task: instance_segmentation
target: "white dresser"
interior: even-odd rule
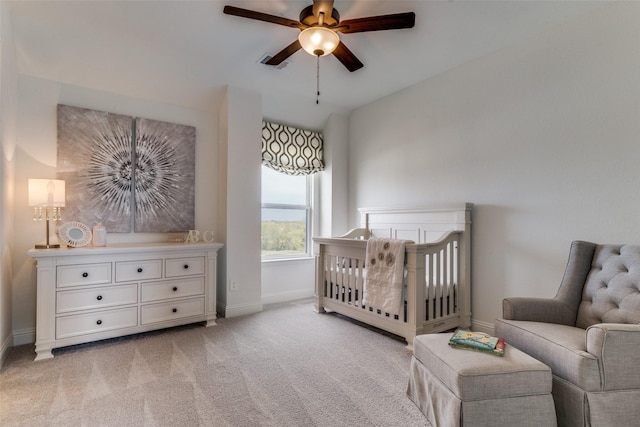
[[[28,253],[37,263],[37,295],[36,360],[54,357],[51,350],[60,347],[197,322],[205,322],[208,327],[216,322],[216,266],[217,252],[223,245],[219,243],[155,243],[143,244],[111,245],[106,247],[94,247],[51,249],[32,249]]]

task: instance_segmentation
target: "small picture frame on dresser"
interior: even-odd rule
[[[184,243],[186,240],[187,232],[173,232],[171,233],[167,233],[167,242],[172,243]]]

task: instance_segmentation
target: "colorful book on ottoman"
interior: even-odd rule
[[[453,335],[449,341],[449,345],[456,348],[460,348],[479,351],[500,356],[504,356],[504,339],[479,332],[474,332],[466,330],[458,329]]]

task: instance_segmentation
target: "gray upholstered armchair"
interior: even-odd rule
[[[559,426],[640,426],[640,246],[620,245],[602,245],[576,240],[572,244],[565,273],[556,296],[550,299],[534,298],[508,298],[503,301],[503,318],[495,322],[495,335],[504,337],[505,341],[543,362],[553,370],[553,394]]]

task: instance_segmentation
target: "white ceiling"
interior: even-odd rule
[[[291,57],[289,66],[281,70],[257,62],[265,53],[274,54],[296,39],[298,30],[273,24],[222,14],[223,5],[228,4],[297,20],[299,13],[312,0],[206,1],[14,1],[9,5],[19,73],[89,88],[198,109],[217,110],[225,84],[259,91],[267,101],[290,100],[315,105],[316,75],[316,59],[301,50]],[[416,12],[416,27],[411,29],[340,35],[343,41],[366,66],[351,74],[331,55],[320,59],[321,120],[331,111],[346,112],[458,66],[554,28],[606,4],[600,1],[420,1],[336,0],[334,5],[344,19],[410,11]]]

